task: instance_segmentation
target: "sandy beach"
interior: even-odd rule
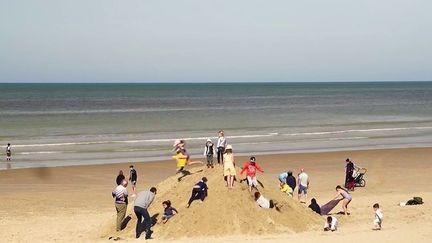
[[[394,149],[292,154],[263,155],[256,158],[266,172],[257,178],[265,182],[264,193],[279,200],[285,200],[284,215],[250,206],[253,204],[244,185],[236,184],[236,188],[228,194],[218,168],[208,169],[199,165],[191,166],[191,171],[197,172],[178,183],[174,176],[176,164],[172,161],[147,162],[143,163],[133,162],[138,172],[138,192],[156,184],[159,192],[149,211],[153,214],[162,212],[161,202],[169,198],[180,213],[165,225],[154,225],[154,242],[174,241],[179,242],[283,242],[294,240],[304,242],[429,242],[432,237],[431,225],[432,175],[432,148],[409,148],[405,149]],[[127,208],[131,219],[124,230],[119,233],[115,232],[115,210],[111,193],[115,185],[115,178],[119,170],[127,172],[130,162],[119,164],[7,170],[0,171],[1,195],[0,239],[5,242],[86,242],[107,241],[110,236],[120,237],[122,241],[135,241],[134,232],[136,218],[132,211],[132,204]],[[321,230],[325,218],[313,214],[301,204],[284,196],[277,188],[277,177],[280,172],[291,169],[296,175],[300,168],[305,168],[311,179],[309,198],[315,197],[320,205],[334,198],[336,185],[343,184],[345,157],[350,157],[358,164],[369,169],[366,175],[366,187],[352,191],[353,200],[350,205],[351,216],[336,215],[340,222],[339,231],[328,233]],[[184,208],[190,193],[190,189],[197,179],[204,175],[209,177],[209,199],[202,204],[196,203],[189,209]],[[373,203],[379,203],[385,215],[382,231],[372,231]],[[399,202],[408,200],[415,196],[421,196],[425,203],[420,206],[398,207]],[[236,157],[237,166],[243,164],[245,157]],[[333,212],[341,211],[339,204]]]

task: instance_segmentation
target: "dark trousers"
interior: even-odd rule
[[[199,189],[193,189],[192,192],[191,196],[188,202],[188,206],[189,205],[195,200],[200,199],[201,201],[205,201],[204,200],[207,195],[207,192],[206,191],[202,191]]]
[[[223,154],[225,149],[223,148],[225,147],[218,147],[217,150],[217,158],[218,164],[224,163],[223,162]]]
[[[134,211],[137,217],[136,232],[136,238],[139,238],[142,232],[141,230],[142,228],[141,226],[143,222],[142,223],[142,218],[144,218],[144,230],[146,233],[146,239],[148,236],[149,238],[151,234],[150,231],[151,223],[151,219],[147,209],[141,207],[135,206],[134,209]]]

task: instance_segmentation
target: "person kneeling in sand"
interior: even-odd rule
[[[324,231],[336,231],[337,229],[337,224],[338,222],[336,218],[332,216],[328,216],[326,219],[324,226]]]
[[[383,214],[380,208],[378,203],[375,203],[373,206],[373,208],[375,212],[375,218],[373,222],[374,223],[374,227],[373,230],[381,230],[382,226],[383,216]]]
[[[274,208],[278,211],[280,211],[280,208],[277,203],[270,199],[270,200],[266,198],[259,192],[255,192],[254,194],[255,200],[260,207],[263,208],[269,209]]]
[[[203,176],[202,180],[201,180],[193,187],[191,196],[188,202],[186,207],[189,208],[191,204],[194,200],[200,199],[202,202],[206,198],[208,194],[207,193],[208,188],[206,182],[207,184],[207,178]]]

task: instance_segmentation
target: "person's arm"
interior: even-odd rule
[[[172,207],[173,214],[178,214],[178,211],[174,208]]]
[[[208,150],[207,146],[204,147],[204,151],[203,155],[206,156],[207,154],[207,148]]]
[[[263,173],[264,173],[264,172],[258,163],[256,163],[256,166],[257,170]]]
[[[339,192],[337,192],[337,193],[333,200],[335,200],[339,198],[341,196]]]
[[[241,172],[240,173],[241,176],[247,168],[247,163],[245,163],[242,168]]]

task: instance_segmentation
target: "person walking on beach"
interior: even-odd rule
[[[128,193],[126,188],[128,184],[127,180],[123,180],[120,185],[119,185],[113,190],[112,195],[115,200],[115,206],[117,214],[116,229],[119,232],[122,228],[122,224],[125,217],[128,203]]]
[[[11,150],[11,145],[12,144],[8,143],[6,149],[6,161],[11,161],[11,153],[12,155]]]
[[[249,161],[244,163],[244,164],[240,173],[242,175],[246,170],[248,184],[249,188],[249,192],[251,192],[253,186],[256,190],[258,185],[258,184],[256,176],[257,170],[263,173],[264,172],[261,168],[259,164],[256,162],[256,158],[255,157],[251,157]]]
[[[339,185],[336,188],[336,197],[332,200],[335,200],[339,198],[342,198],[342,206],[344,215],[349,215],[348,208],[348,206],[352,199],[352,197],[348,191],[343,188]]]
[[[133,194],[132,197],[135,197],[136,195],[136,188],[137,178],[137,174],[136,170],[135,170],[133,165],[130,165],[129,181],[131,182]]]
[[[124,179],[125,181],[125,177],[122,170],[120,170],[119,173],[116,178],[116,184],[119,185],[121,184]]]
[[[234,181],[236,174],[235,164],[232,146],[231,145],[227,145],[226,148],[224,156],[223,154],[224,160],[223,158],[224,173],[224,177],[226,177],[227,187],[230,189],[232,189],[234,185]]]
[[[227,143],[226,139],[224,135],[224,131],[222,130],[221,129],[218,133],[217,150],[217,155],[218,165],[223,164],[224,160],[224,158],[223,156],[225,152],[226,146],[227,148]]]
[[[301,172],[298,176],[298,186],[299,184],[298,193],[298,200],[302,203],[306,203],[307,197],[307,192],[310,184],[309,177],[306,173],[304,169],[302,167]],[[304,196],[305,200],[303,202],[301,199],[302,194],[304,194]]]
[[[206,177],[203,177],[199,182],[195,184],[192,190],[191,196],[188,202],[186,207],[189,208],[191,204],[194,200],[200,199],[202,202],[208,195],[208,187],[206,183],[208,181]]]
[[[151,187],[150,190],[146,191],[142,191],[137,194],[134,204],[134,211],[136,215],[137,219],[136,230],[136,238],[139,238],[141,234],[142,233],[141,228],[142,223],[144,223],[144,230],[146,233],[145,239],[151,239],[151,234],[152,236],[153,231],[151,231],[151,224],[152,226],[151,218],[148,211],[149,206],[150,206],[154,199],[157,192],[157,190],[155,187]],[[142,219],[144,219],[144,222],[142,222]]]
[[[213,161],[214,154],[216,153],[215,151],[213,141],[212,143],[211,139],[207,139],[204,150],[204,156],[206,156],[207,162],[207,168],[214,168]]]
[[[286,183],[292,190],[293,194],[294,194],[296,186],[297,186],[296,179],[293,175],[292,171],[288,171],[287,174],[288,175],[286,179]]]

